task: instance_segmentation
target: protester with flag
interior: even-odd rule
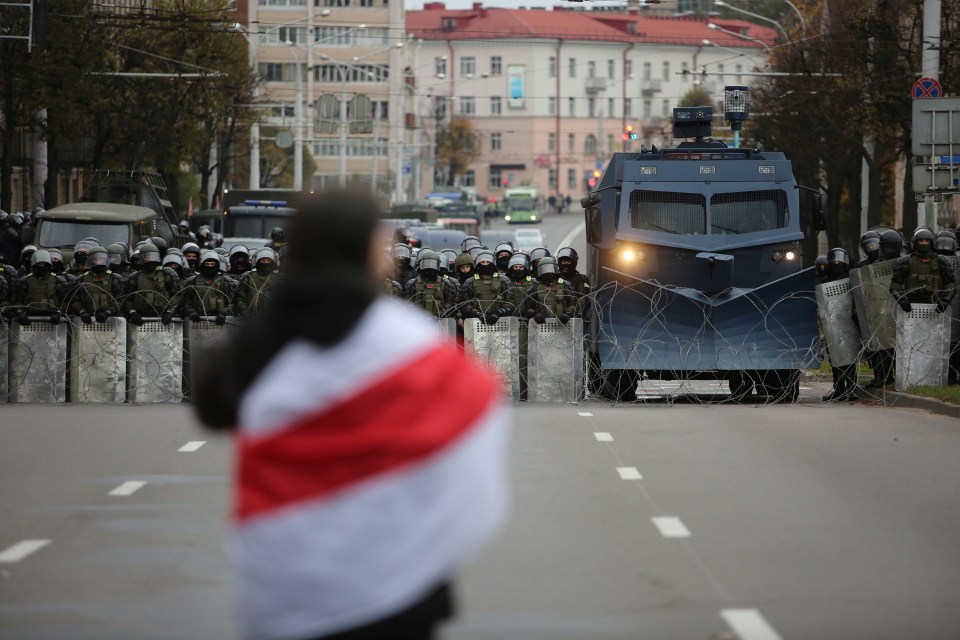
[[[236,501],[230,545],[245,637],[260,639],[432,639],[438,624],[453,615],[451,583],[459,569],[497,532],[506,515],[506,409],[498,380],[491,371],[456,349],[421,311],[377,292],[381,280],[376,203],[366,194],[342,191],[313,196],[301,203],[291,223],[285,279],[264,309],[251,316],[234,337],[204,358],[197,373],[195,406],[203,422],[215,429],[234,428],[236,435]]]

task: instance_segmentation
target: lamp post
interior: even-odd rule
[[[295,52],[293,42],[287,41],[289,50],[295,62],[295,108],[294,112],[296,133],[295,137],[294,160],[294,190],[300,192],[303,187],[303,93],[302,70],[302,62]]]
[[[769,54],[773,53],[771,49],[766,43],[759,39],[744,35],[737,32],[726,29],[714,23],[707,23],[708,28],[712,29],[743,40],[755,42],[761,45]]]
[[[738,12],[771,22],[780,28],[780,25],[773,20],[730,4],[722,0],[715,0],[714,5],[720,7],[725,7]],[[802,39],[806,40],[806,22],[804,17],[797,6],[790,0],[783,0],[794,12],[797,16],[801,26]]]
[[[735,6],[721,0],[714,0],[714,6],[728,8],[739,13],[750,16],[756,19],[762,20],[771,24],[779,31],[784,38],[785,43],[790,41],[790,39],[781,25],[777,22],[771,19],[761,15]]]

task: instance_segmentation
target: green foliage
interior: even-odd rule
[[[907,390],[908,395],[909,394],[938,399],[944,402],[956,404],[960,404],[960,385],[952,385],[944,387],[929,386],[913,387]]]

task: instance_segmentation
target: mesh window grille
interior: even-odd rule
[[[706,234],[706,198],[700,194],[638,190],[631,192],[629,202],[630,224],[633,229],[655,231],[681,235]]]
[[[783,190],[757,191],[716,194],[711,197],[710,208],[711,234],[726,235],[749,233],[784,228],[788,223],[787,196]]]

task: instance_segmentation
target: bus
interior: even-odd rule
[[[518,187],[505,190],[503,202],[504,220],[512,224],[537,223],[541,222],[541,216],[538,209],[538,195],[536,189],[531,187]]]

